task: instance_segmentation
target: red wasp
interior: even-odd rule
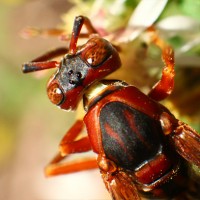
[[[99,36],[87,17],[79,16],[75,18],[69,49],[61,48],[50,52],[34,60],[23,65],[23,72],[25,73],[44,69],[57,68],[57,70],[50,79],[47,86],[47,93],[49,98],[52,103],[65,110],[75,110],[80,100],[83,99],[83,105],[86,112],[83,120],[78,120],[65,135],[61,141],[59,154],[49,163],[45,170],[47,176],[70,173],[83,170],[90,169],[99,168],[106,187],[113,199],[120,200],[126,200],[141,199],[142,197],[159,199],[164,198],[174,198],[187,199],[185,195],[181,196],[188,188],[188,181],[191,181],[187,172],[186,163],[193,164],[200,167],[200,135],[188,125],[176,119],[172,113],[165,107],[157,102],[166,98],[173,91],[174,83],[174,54],[172,48],[164,43],[156,34],[152,38],[153,43],[159,47],[162,51],[162,56],[165,66],[162,71],[162,77],[147,95],[143,93],[135,87],[119,80],[104,80],[103,78],[118,69],[121,65],[120,57],[116,49],[111,43]],[[75,162],[60,162],[70,154],[89,151],[92,150],[97,154],[97,159],[87,159]],[[82,46],[76,46],[83,24],[88,31],[89,40]],[[49,60],[55,57],[64,54],[60,62]],[[87,132],[87,136],[79,137],[85,125]]]

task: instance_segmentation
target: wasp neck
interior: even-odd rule
[[[102,80],[94,84],[88,88],[84,95],[83,100],[83,102],[84,108],[86,112],[94,105],[104,97],[117,90],[118,90],[123,87],[127,86],[127,83],[123,82],[124,81],[114,80]]]

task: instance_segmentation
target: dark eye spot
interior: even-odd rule
[[[79,80],[82,76],[81,72],[77,72],[76,75]]]
[[[75,81],[71,80],[69,80],[69,83],[73,85],[75,84]]]
[[[69,76],[73,74],[74,73],[73,70],[69,70],[68,73]]]

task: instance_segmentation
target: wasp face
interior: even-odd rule
[[[57,72],[53,76],[50,80],[48,84],[47,89],[48,96],[52,103],[57,105],[66,110],[71,109],[75,109],[78,102],[87,88],[96,81],[100,80],[110,73],[117,69],[120,65],[120,61],[118,55],[116,51],[109,42],[101,38],[91,38],[87,43],[80,47],[78,49],[76,53],[72,55],[67,53],[60,62],[60,66]],[[118,62],[119,64],[114,65]]]
[[[66,101],[70,102],[72,104],[76,102],[74,101],[76,96],[78,97],[84,87],[83,82],[86,76],[89,69],[89,66],[85,63],[83,61],[78,55],[74,56],[66,55],[61,61],[60,66],[58,70],[53,76],[50,80],[47,87],[47,92],[48,96],[52,103],[56,104],[56,105],[60,106]],[[72,108],[70,105],[70,109],[72,109],[73,105]],[[68,107],[67,110],[69,109]]]
[[[61,66],[57,75],[57,78],[60,83],[60,84],[64,91],[67,91],[82,84],[82,83],[86,76],[89,69],[89,66],[85,63],[83,61],[79,56],[74,57],[70,58],[70,56],[65,56],[67,57],[64,57],[61,63]]]

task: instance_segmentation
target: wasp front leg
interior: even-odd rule
[[[66,33],[66,30],[57,28],[42,29],[33,27],[28,27],[24,29],[21,31],[21,35],[25,38],[38,37],[36,36],[51,37],[59,37],[63,40],[65,40],[69,41],[71,38],[72,37],[76,37],[76,36],[84,38],[88,37],[92,34],[96,34],[98,33],[96,29],[93,26],[91,22],[87,17],[81,15],[76,17],[74,23],[74,27],[72,35]],[[80,35],[80,31],[81,29],[83,24],[84,24],[88,32],[89,33],[81,33]]]
[[[43,29],[32,27],[28,27],[24,28],[21,32],[21,36],[27,39],[34,37],[40,36],[45,37],[56,37],[60,36],[59,37],[64,34],[65,34],[65,30],[63,29],[51,28],[47,29]]]
[[[104,182],[107,189],[111,195],[113,200],[120,200],[118,199],[125,200],[139,200],[142,198],[140,198],[136,187],[134,184],[134,179],[131,174],[118,167],[114,162],[108,159],[107,159],[105,155],[99,155],[98,158],[98,165]]]
[[[70,154],[77,153],[87,152],[91,150],[91,146],[89,140],[87,136],[77,140],[76,139],[80,134],[84,125],[82,120],[78,120],[66,134],[62,140],[60,144],[60,151],[48,165],[45,169],[45,172],[46,176],[52,176],[61,174],[65,174],[79,171],[97,168],[97,163],[96,159],[92,158],[82,159],[71,162],[61,162],[62,160],[67,158]]]
[[[22,29],[21,35],[25,38],[29,38],[38,36],[49,37],[57,37],[64,41],[70,41],[70,53],[74,54],[75,53],[76,45],[78,38],[88,38],[92,35],[95,34],[99,35],[98,31],[95,29],[91,22],[87,17],[80,15],[75,18],[74,23],[72,34],[68,34],[64,29],[51,28],[47,29],[41,29],[32,27],[28,27],[23,30]],[[81,30],[83,25],[85,25],[87,32],[85,33],[80,33]]]
[[[153,43],[161,49],[162,55],[162,59],[165,65],[163,68],[162,73],[161,79],[154,85],[152,89],[149,93],[148,96],[157,101],[160,101],[164,99],[169,96],[172,92],[174,88],[174,79],[175,75],[174,64],[175,66],[174,59],[174,52],[172,48],[167,44],[166,44],[164,40],[163,40],[159,37],[154,29],[153,30],[149,30],[149,32],[152,32],[152,36],[151,41]]]
[[[30,39],[31,38],[40,36],[45,38],[52,37],[57,37],[59,40],[64,41],[70,41],[71,37],[71,34],[69,34],[63,29],[51,28],[47,29],[43,29],[32,27],[25,27],[21,32],[21,36],[26,39]],[[89,38],[90,33],[80,33],[79,38]]]
[[[180,155],[189,162],[196,165],[196,166],[200,167],[200,134],[199,134],[193,129],[188,125],[176,119],[172,116],[167,113],[164,112],[161,116],[160,121],[161,121],[161,125],[163,129],[164,134],[169,137],[170,141]]]

